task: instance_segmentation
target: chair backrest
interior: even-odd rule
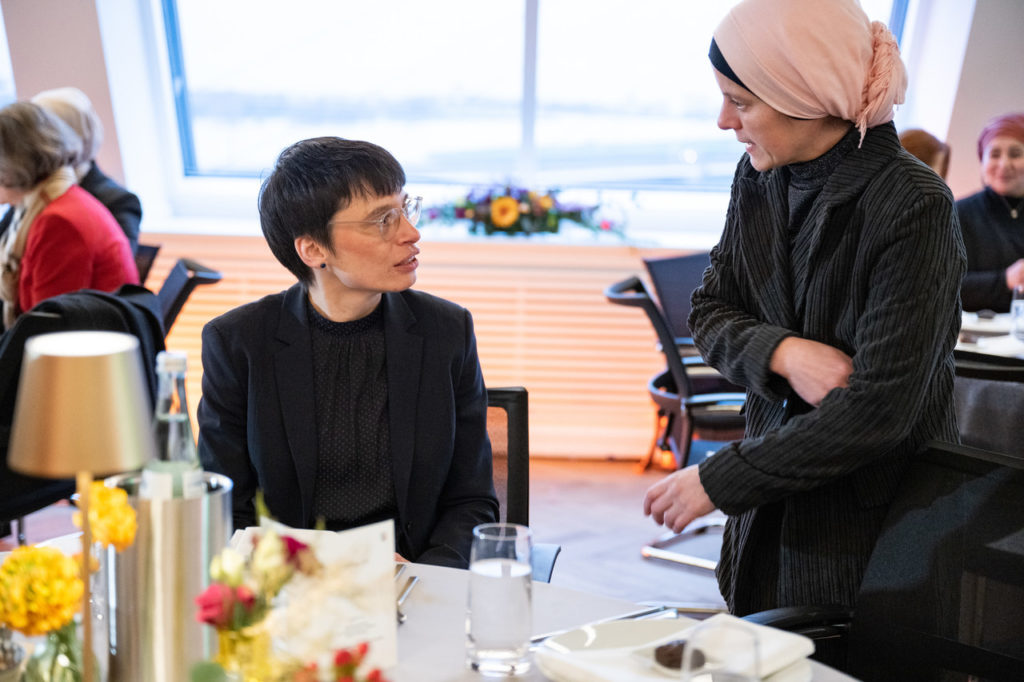
[[[967,445],[1006,454],[1015,454],[1024,458],[1024,393],[1024,360],[956,350],[954,354],[955,362],[954,406],[962,443]]]
[[[859,593],[850,634],[850,673],[862,680],[910,680],[967,679],[1024,680],[1024,642],[1019,631],[1024,619],[1024,461],[960,445],[933,443],[911,460],[873,551]]]
[[[172,326],[182,308],[196,286],[216,283],[222,279],[222,274],[191,259],[184,258],[178,260],[167,275],[157,295],[161,307],[162,319],[165,334],[169,333]]]
[[[607,300],[615,304],[638,307],[645,312],[656,334],[657,340],[664,355],[669,373],[675,384],[675,391],[682,399],[693,395],[693,389],[677,348],[675,338],[660,307],[652,297],[645,284],[636,275],[606,287],[604,294]]]
[[[678,338],[688,338],[692,336],[687,321],[691,311],[691,294],[701,284],[705,270],[710,266],[710,254],[705,251],[686,255],[643,259],[646,268],[666,320],[674,336]]]
[[[495,490],[499,499],[500,521],[529,525],[529,447],[528,424],[528,393],[524,387],[487,388],[488,404],[487,428],[492,448]]]
[[[137,247],[135,255],[135,262],[139,277],[139,284],[144,285],[153,264],[162,245],[152,245],[139,243]]]

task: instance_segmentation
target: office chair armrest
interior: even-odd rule
[[[844,637],[848,634],[853,616],[852,608],[839,605],[807,605],[775,608],[743,616],[743,620],[792,632],[816,639]]]
[[[708,405],[745,403],[746,395],[743,393],[708,393],[685,398],[682,403],[688,407],[708,406]]]

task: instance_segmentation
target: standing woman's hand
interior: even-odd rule
[[[648,489],[644,501],[644,513],[651,516],[658,524],[663,524],[673,532],[681,532],[690,522],[713,511],[715,506],[706,493],[700,480],[698,465],[692,465],[669,475]]]
[[[785,378],[796,393],[809,404],[818,407],[823,399],[833,388],[848,388],[848,379],[853,370],[852,359],[842,351],[826,344],[798,337],[787,337],[778,346],[771,357],[770,370]]]

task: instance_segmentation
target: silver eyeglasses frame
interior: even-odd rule
[[[339,224],[376,224],[382,239],[386,241],[394,237],[400,224],[400,217],[404,216],[412,226],[416,226],[421,215],[423,198],[419,196],[406,196],[401,208],[393,207],[383,214],[380,218],[373,220],[332,220],[328,226]]]

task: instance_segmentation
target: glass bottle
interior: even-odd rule
[[[162,351],[157,356],[158,392],[153,426],[156,443],[157,457],[143,468],[140,495],[149,499],[186,498],[201,496],[205,490],[186,400],[185,383],[187,356],[184,352]]]

